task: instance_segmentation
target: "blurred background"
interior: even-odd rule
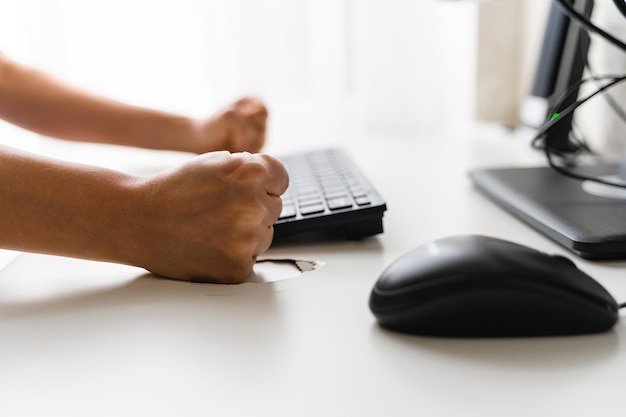
[[[38,67],[72,83],[122,101],[197,116],[206,116],[228,101],[249,93],[266,99],[272,115],[270,131],[296,125],[305,130],[344,129],[397,134],[448,133],[463,132],[477,121],[516,127],[534,71],[549,6],[548,0],[455,1],[451,0],[181,0],[172,1],[128,0],[87,1],[83,0],[0,0],[0,50],[14,58]]]

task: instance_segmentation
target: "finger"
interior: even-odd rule
[[[251,151],[248,145],[249,143],[249,135],[248,131],[245,127],[244,123],[241,121],[234,126],[233,125],[232,141],[233,147],[233,151],[240,152]]]
[[[261,233],[258,245],[254,254],[253,259],[255,259],[259,256],[266,252],[270,247],[273,240],[274,230],[273,226],[263,228],[265,229]]]
[[[263,146],[265,142],[266,129],[267,125],[267,111],[263,105],[259,103],[259,105],[248,106],[241,115],[242,117],[242,122],[246,131],[246,141],[247,149],[253,152],[258,152]]]
[[[277,159],[267,154],[256,154],[261,159],[269,172],[268,179],[265,184],[265,190],[267,194],[278,196],[282,195],[286,190],[289,184],[289,175],[284,165]]]
[[[252,152],[259,152],[263,147],[265,143],[265,126],[253,126],[248,129],[247,140],[247,145],[248,149]]]
[[[235,107],[243,113],[249,116],[266,118],[268,116],[268,112],[267,108],[261,100],[257,98],[253,97],[244,97],[235,103]]]
[[[266,214],[264,220],[264,225],[269,226],[273,225],[279,217],[282,210],[282,201],[280,197],[274,195],[266,194],[264,201],[266,209]]]
[[[264,136],[264,132],[260,132],[256,126],[250,125],[248,122],[244,128],[243,127],[242,139],[244,142],[244,147],[246,151],[257,153],[263,146],[265,141]]]

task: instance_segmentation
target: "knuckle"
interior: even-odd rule
[[[268,154],[262,153],[257,154],[271,170],[275,175],[276,177],[281,179],[288,184],[289,178],[287,170],[283,163],[278,159]]]
[[[235,109],[229,107],[223,111],[222,116],[227,122],[231,122],[236,120],[238,117],[238,115]]]
[[[237,178],[246,182],[250,181],[259,183],[264,181],[269,175],[269,169],[265,163],[254,155],[249,154],[245,155],[243,153],[237,171]]]

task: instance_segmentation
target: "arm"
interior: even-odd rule
[[[274,223],[281,210],[280,194],[286,189],[288,178],[283,166],[276,160],[266,155],[234,154],[219,152],[198,156],[180,167],[154,176],[140,178],[101,168],[67,163],[37,156],[5,147],[0,147],[0,247],[12,249],[128,264],[143,267],[156,274],[186,280],[234,283],[243,281],[251,271],[256,257],[267,250],[272,240]]]
[[[0,54],[0,118],[17,125],[44,135],[61,139],[123,145],[157,149],[163,149],[202,153],[218,150],[243,151],[257,152],[264,145],[267,114],[267,110],[261,101],[248,97],[233,103],[206,119],[196,120],[173,114],[132,106],[87,93],[63,83],[37,70],[20,64]]]

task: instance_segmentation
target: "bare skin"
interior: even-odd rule
[[[256,258],[267,250],[273,238],[273,224],[279,216],[282,204],[279,197],[287,188],[288,176],[281,162],[267,155],[247,153],[259,151],[265,142],[267,111],[260,100],[245,97],[204,120],[194,120],[180,116],[127,105],[88,94],[61,83],[36,70],[16,63],[0,54],[0,118],[30,130],[56,138],[202,153],[183,165],[149,177],[137,177],[106,169],[55,160],[0,146],[0,247],[19,250],[122,263],[142,267],[156,274],[176,279],[207,282],[236,283],[244,281],[250,273]]]
[[[265,143],[267,109],[261,101],[252,97],[245,97],[225,107],[206,119],[197,120],[178,115],[132,106],[90,94],[63,83],[38,70],[19,64],[0,54],[0,118],[29,130],[51,137],[68,140],[115,144],[155,149],[186,151],[198,154],[226,149],[232,152],[259,152]]]

